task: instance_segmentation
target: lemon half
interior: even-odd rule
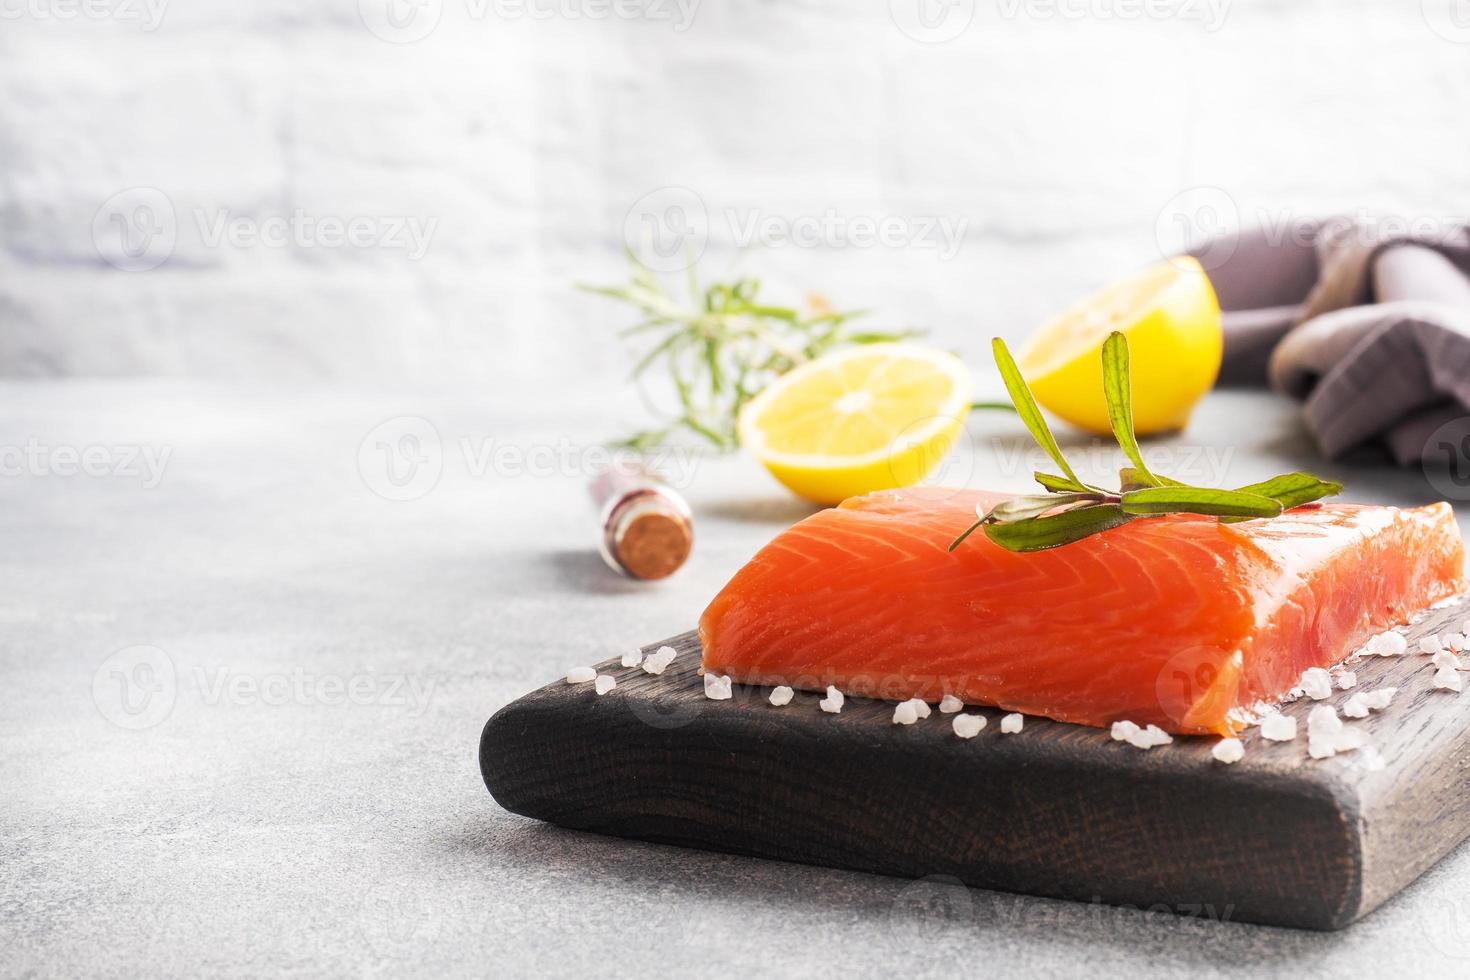
[[[1184,429],[1195,404],[1213,387],[1221,365],[1223,343],[1219,305],[1207,274],[1193,257],[1179,257],[1150,267],[1083,300],[1036,332],[1021,349],[1016,362],[1037,400],[1055,415],[1085,430],[1107,436],[1111,431],[1102,385],[1101,347],[1111,331],[1122,331],[1129,343],[1135,429],[1140,436]]]
[[[878,344],[855,347],[823,356],[781,376],[743,408],[739,420],[740,442],[782,483],[801,497],[823,504],[836,504],[853,495],[917,484],[948,454],[972,404],[973,380],[963,361],[945,352],[913,344]]]

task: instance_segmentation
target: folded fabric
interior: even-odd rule
[[[1416,465],[1436,451],[1426,443],[1441,424],[1470,415],[1470,226],[1426,231],[1404,222],[1333,219],[1249,231],[1209,242],[1193,253],[1207,269],[1223,310],[1225,352],[1221,385],[1267,385],[1302,401],[1305,421],[1323,454],[1334,459],[1364,446],[1381,446],[1401,465]]]

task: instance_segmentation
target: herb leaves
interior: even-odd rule
[[[1103,389],[1114,436],[1131,465],[1120,470],[1120,489],[1112,491],[1082,482],[1065,459],[1012,356],[1001,339],[993,340],[994,357],[1018,414],[1037,443],[1053,460],[1063,476],[1039,472],[1034,477],[1047,493],[1012,498],[984,513],[949,546],[952,552],[978,529],[999,546],[1015,552],[1032,552],[1062,546],[1140,518],[1175,513],[1190,513],[1217,517],[1223,522],[1276,517],[1288,508],[1340,493],[1342,485],[1307,473],[1290,473],[1234,490],[1194,487],[1151,472],[1144,461],[1133,428],[1128,344],[1122,333],[1112,332],[1102,347]]]

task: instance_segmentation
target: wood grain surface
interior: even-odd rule
[[[1275,744],[1247,732],[1245,760],[1229,767],[1210,758],[1212,739],[1184,738],[1146,752],[1112,740],[1106,731],[1028,717],[1020,735],[1000,734],[1000,711],[970,708],[990,722],[977,738],[962,741],[939,712],[911,727],[892,725],[892,703],[849,698],[840,715],[819,711],[817,694],[799,692],[786,708],[768,705],[769,688],[736,686],[730,701],[704,697],[697,636],[689,632],[666,642],[681,652],[670,668],[657,676],[610,661],[597,668],[617,678],[617,688],[599,697],[590,684],[553,683],[508,705],[489,719],[480,742],[480,766],[491,795],[512,812],[581,830],[769,858],[909,877],[946,876],[976,887],[1319,930],[1344,927],[1391,898],[1470,833],[1470,696],[1432,690],[1430,658],[1414,652],[1418,636],[1457,629],[1470,611],[1464,604],[1435,610],[1409,631],[1411,653],[1397,658],[1364,657],[1353,662],[1359,692],[1395,685],[1399,691],[1388,710],[1348,724],[1365,727],[1385,766],[1374,771],[1365,752],[1312,761],[1307,754],[1306,714],[1315,703],[1305,698],[1282,708],[1300,722],[1296,741]],[[1326,703],[1341,707],[1353,691],[1336,691]]]

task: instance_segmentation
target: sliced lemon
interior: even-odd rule
[[[1222,335],[1219,305],[1206,273],[1194,258],[1182,257],[1156,264],[1085,299],[1037,331],[1022,348],[1016,362],[1037,400],[1057,416],[1087,431],[1105,435],[1111,432],[1102,384],[1101,347],[1111,331],[1120,331],[1128,338],[1135,428],[1140,436],[1184,429],[1195,404],[1213,387],[1222,361]]]
[[[973,380],[965,365],[951,354],[914,344],[877,344],[851,348],[821,357],[784,374],[744,407],[738,423],[742,445],[760,460],[778,480],[798,495],[822,504],[836,504],[849,497],[919,483],[948,454],[972,404]]]

